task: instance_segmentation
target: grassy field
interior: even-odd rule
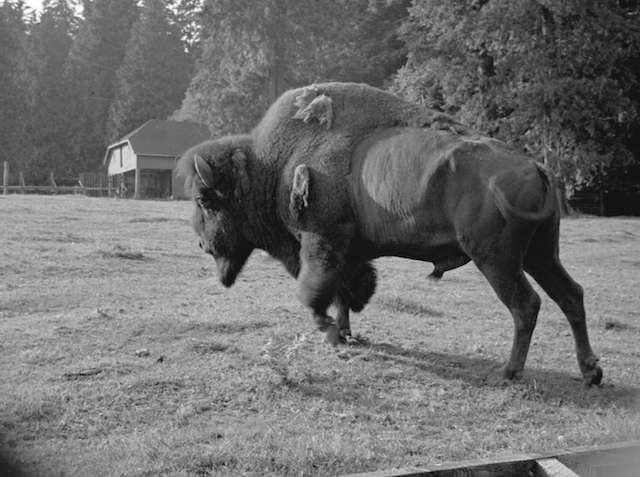
[[[561,252],[566,268],[584,287],[592,343],[605,371],[604,385],[594,388],[583,387],[567,322],[554,303],[545,296],[523,379],[506,385],[498,377],[512,340],[512,320],[478,271],[470,265],[446,274],[439,284],[426,280],[431,265],[399,259],[378,260],[379,288],[370,305],[351,320],[361,345],[332,349],[312,329],[310,316],[295,298],[295,283],[277,262],[256,251],[235,286],[227,291],[217,281],[213,260],[200,252],[189,223],[190,202],[132,201],[78,197],[0,196],[0,457],[31,476],[85,476],[328,475],[551,450],[640,438],[640,220],[583,218],[563,220]]]

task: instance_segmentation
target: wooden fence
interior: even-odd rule
[[[601,216],[605,215],[605,208],[604,195],[602,192],[592,191],[580,191],[575,193],[569,200],[569,203],[572,209],[582,213]]]
[[[113,196],[115,191],[109,178],[106,174],[92,173],[80,173],[78,181],[85,195],[100,196]]]
[[[4,161],[2,189],[4,195],[11,193],[61,194],[80,194],[94,196],[113,196],[115,191],[111,185],[106,174],[94,173],[81,173],[78,178],[56,178],[53,172],[50,173],[46,184],[34,185],[26,185],[22,171],[18,173],[16,183],[12,184],[8,163]]]

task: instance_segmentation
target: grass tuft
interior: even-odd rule
[[[205,355],[215,353],[223,352],[229,349],[229,345],[224,343],[214,342],[198,342],[190,345],[191,350],[198,354]]]
[[[606,330],[621,331],[638,331],[638,327],[613,319],[606,319],[604,322],[604,327]]]
[[[150,259],[141,252],[130,250],[118,244],[109,250],[98,250],[99,255],[104,258],[114,258],[131,260],[142,261]]]
[[[405,313],[418,316],[425,316],[440,317],[444,316],[444,312],[438,310],[416,301],[402,297],[391,297],[385,296],[379,299],[381,306],[390,311],[396,313]]]
[[[279,378],[281,383],[287,386],[294,386],[299,383],[311,381],[311,373],[308,367],[308,362],[304,358],[308,356],[308,353],[302,353],[312,348],[307,334],[298,334],[292,339],[281,336],[272,336],[263,347],[261,356],[263,360],[275,375]]]
[[[239,322],[217,323],[210,325],[210,330],[214,333],[227,334],[246,333],[265,328],[269,328],[275,326],[274,323],[271,323],[263,321],[250,321],[246,322]]]
[[[522,379],[505,383],[501,374],[513,337],[513,321],[480,272],[472,264],[457,270],[436,285],[425,280],[425,263],[394,258],[377,259],[379,291],[362,313],[353,313],[350,324],[359,343],[335,348],[323,343],[324,334],[310,330],[308,312],[296,301],[296,283],[277,262],[263,254],[253,254],[233,288],[225,289],[217,282],[212,262],[198,250],[188,219],[194,205],[185,201],[131,201],[77,197],[16,195],[0,200],[0,243],[7,243],[0,267],[0,455],[25,468],[25,475],[228,476],[309,476],[334,475],[530,453],[551,453],[567,447],[640,439],[640,375],[638,343],[640,296],[637,292],[639,219],[575,219],[561,222],[561,260],[584,291],[590,338],[604,370],[603,386],[586,388],[581,380],[569,326],[559,309],[532,280],[543,301]],[[150,349],[150,358],[140,359],[133,351]]]

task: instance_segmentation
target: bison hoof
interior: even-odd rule
[[[597,365],[596,368],[586,375],[584,376],[587,386],[593,386],[591,385],[597,386],[601,384],[603,373],[602,369]]]
[[[522,377],[522,370],[515,370],[507,368],[505,368],[503,372],[503,375],[504,379],[511,381],[519,379]]]
[[[347,330],[344,329],[340,330],[340,340],[341,344],[344,344],[350,346],[357,346],[361,344],[360,341],[352,336],[350,330],[346,329]]]
[[[335,328],[335,322],[330,316],[317,314],[315,315],[314,316],[314,320],[317,327],[319,331],[327,331],[329,327],[334,326]]]
[[[600,385],[603,377],[603,372],[601,368],[597,364],[597,360],[586,365],[582,371],[585,383],[588,386],[596,386]]]
[[[335,325],[331,325],[326,328],[326,334],[325,338],[326,342],[333,346],[336,346],[341,343],[342,339],[338,329]]]

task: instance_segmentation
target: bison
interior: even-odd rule
[[[586,384],[599,384],[603,375],[589,342],[581,286],[572,279],[559,261],[559,208],[553,176],[545,167],[496,140],[476,135],[450,117],[406,102],[389,93],[363,85],[344,83],[328,83],[287,91],[271,107],[251,134],[224,137],[195,146],[184,154],[179,165],[196,202],[193,223],[201,248],[215,259],[220,280],[227,288],[233,284],[253,249],[262,249],[281,261],[290,274],[297,279],[300,300],[311,309],[316,327],[327,332],[327,340],[335,344],[350,337],[349,310],[361,311],[375,291],[376,273],[371,261],[380,256],[397,256],[434,263],[431,278],[439,279],[445,272],[473,261],[511,313],[515,327],[513,346],[503,375],[511,380],[523,371],[541,300],[525,276],[525,270],[562,309],[573,331],[579,365]],[[326,312],[333,303],[337,311],[335,322]]]

